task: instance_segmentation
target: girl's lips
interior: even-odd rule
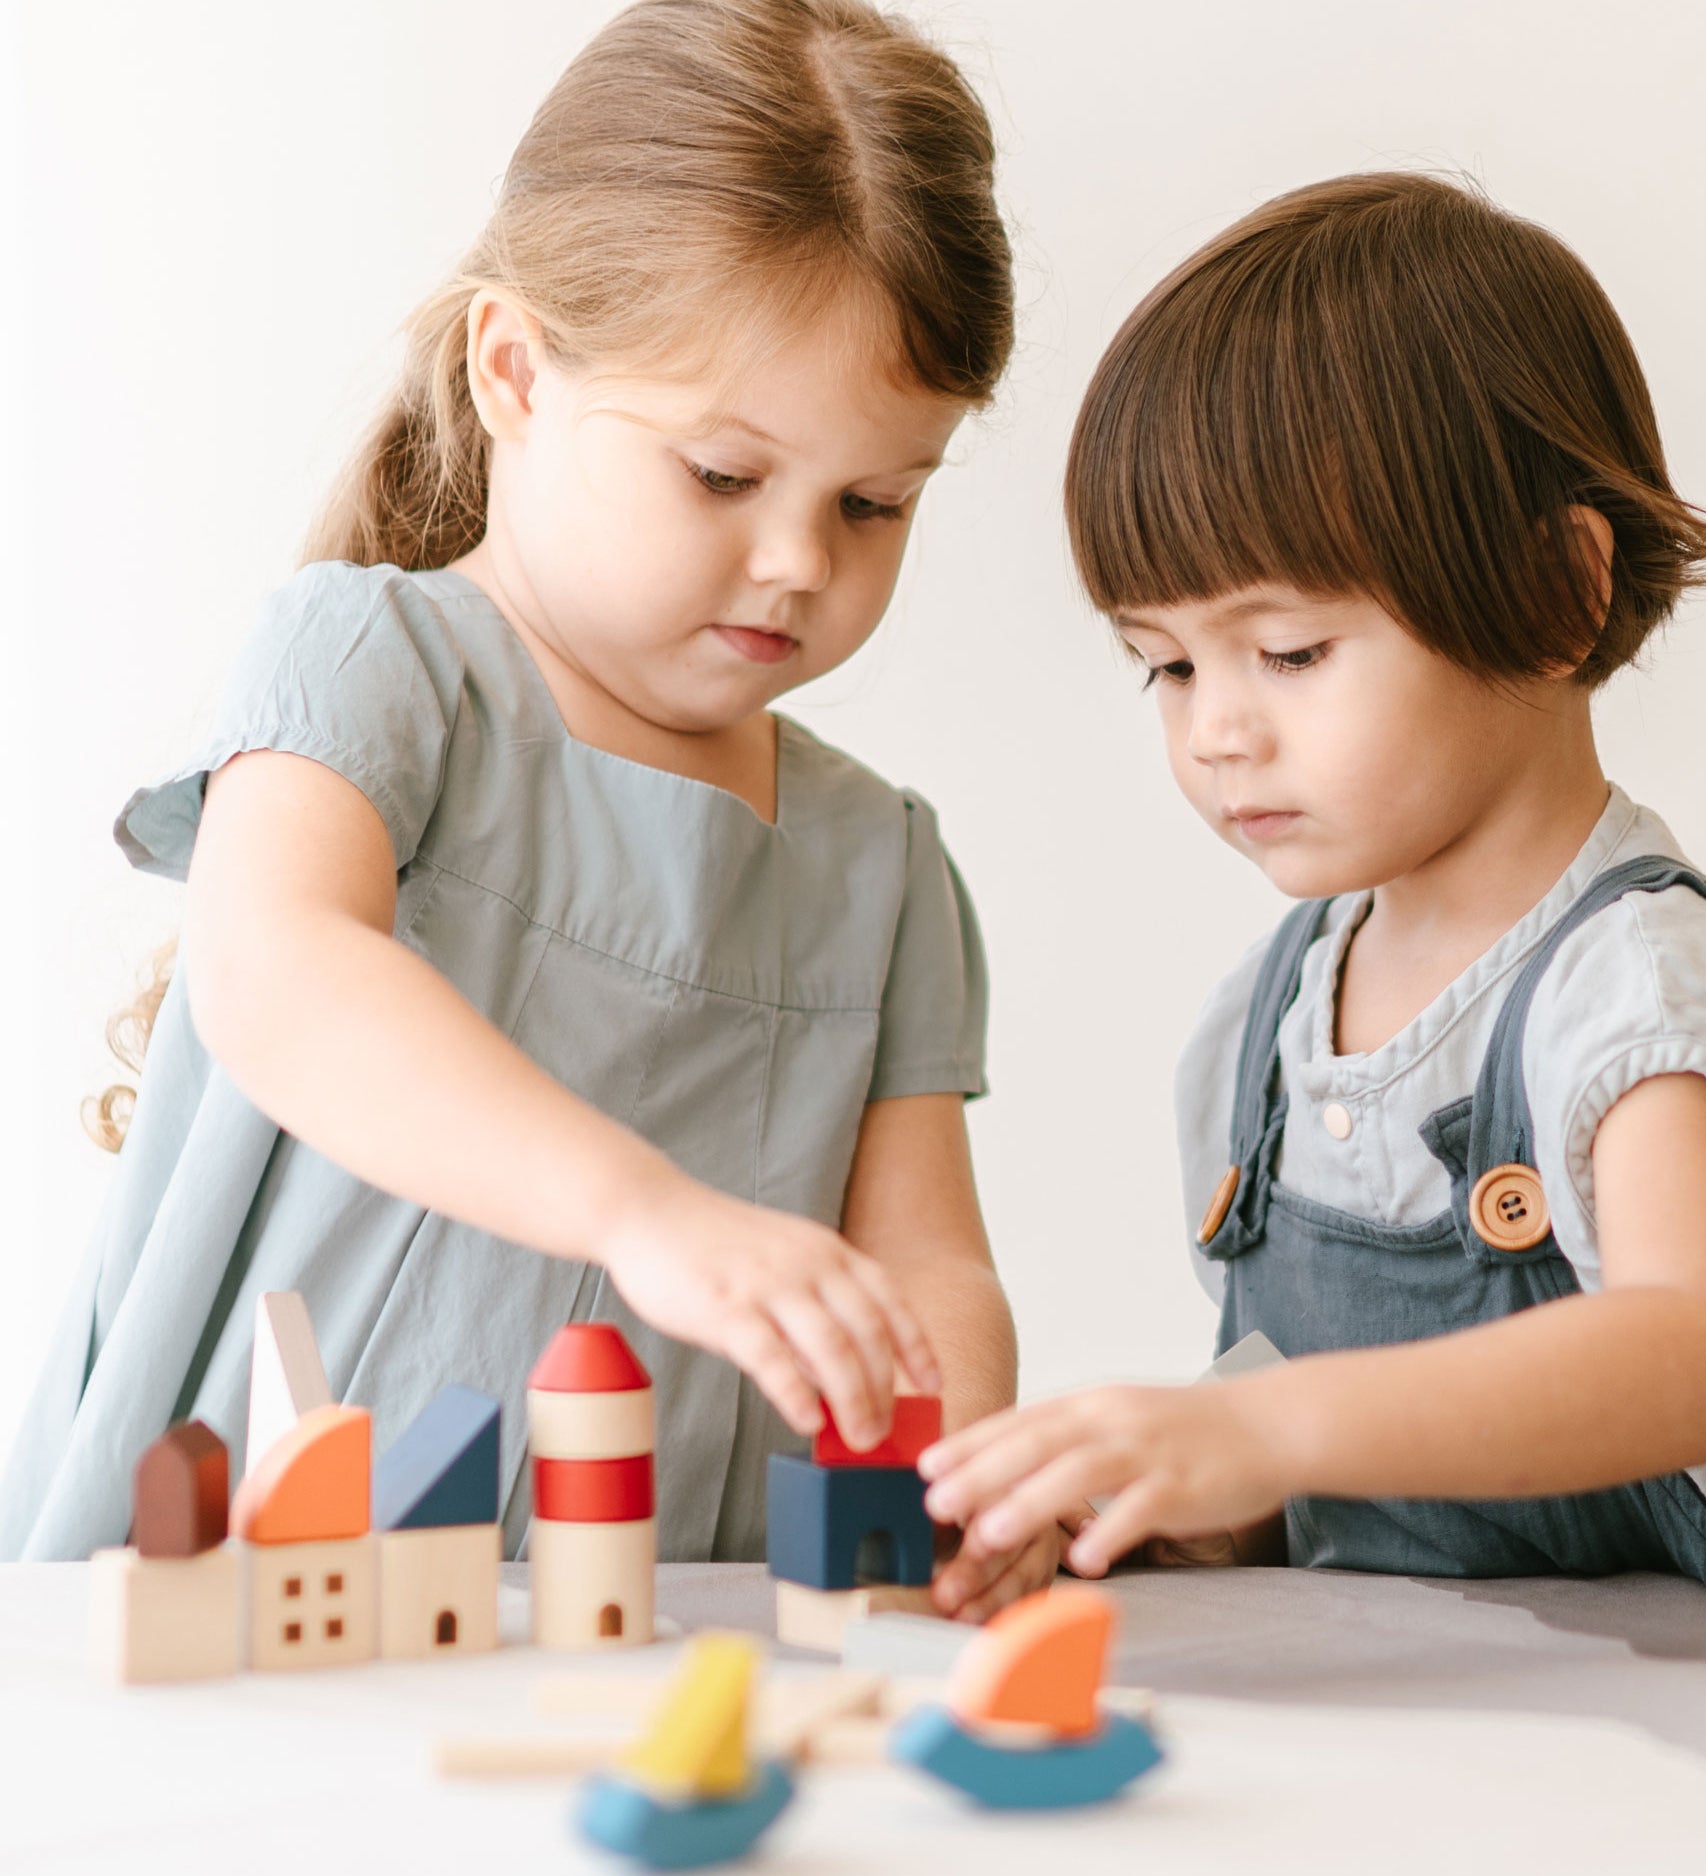
[[[791,655],[797,647],[797,641],[788,634],[744,626],[719,624],[714,627],[715,632],[741,656],[752,662],[770,664],[781,662]]]
[[[1297,811],[1260,811],[1252,813],[1239,813],[1231,817],[1242,836],[1259,841],[1275,838],[1289,831],[1301,817]]]

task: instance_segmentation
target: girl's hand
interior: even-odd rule
[[[932,1585],[935,1604],[942,1615],[970,1623],[981,1623],[1021,1597],[1048,1586],[1056,1575],[1067,1533],[1054,1524],[1016,1548],[993,1552],[973,1551],[962,1545],[955,1556],[940,1569]]]
[[[923,1329],[881,1267],[834,1232],[799,1216],[749,1205],[674,1174],[653,1184],[621,1213],[596,1248],[624,1300],[654,1328],[727,1357],[752,1377],[796,1432],[809,1435],[822,1426],[821,1394],[850,1444],[866,1449],[883,1437],[891,1422],[897,1364],[920,1392],[939,1393],[942,1379]]]
[[[965,1550],[990,1554],[1023,1545],[1076,1511],[1086,1497],[1117,1494],[1101,1514],[1086,1524],[1067,1552],[1067,1562],[1080,1575],[1099,1576],[1119,1557],[1150,1538],[1197,1539],[1254,1523],[1279,1509],[1288,1493],[1282,1458],[1271,1430],[1264,1376],[1202,1388],[1117,1386],[1085,1391],[995,1415],[936,1444],[920,1456],[919,1471],[933,1482],[925,1502],[933,1517],[966,1525]]]

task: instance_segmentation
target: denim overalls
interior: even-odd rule
[[[1531,1120],[1522,1067],[1524,1028],[1533,993],[1562,941],[1580,923],[1630,891],[1656,892],[1681,883],[1706,897],[1706,878],[1675,861],[1649,856],[1601,873],[1561,918],[1517,976],[1495,1023],[1473,1094],[1430,1115],[1421,1128],[1422,1140],[1451,1176],[1450,1208],[1426,1224],[1383,1226],[1291,1193],[1273,1177],[1288,1102],[1278,1074],[1280,1022],[1297,995],[1305,953],[1321,930],[1329,901],[1302,904],[1283,923],[1266,957],[1250,1007],[1239,1057],[1229,1166],[1199,1237],[1205,1255],[1224,1264],[1225,1283],[1218,1352],[1259,1328],[1286,1356],[1419,1340],[1481,1323],[1578,1291],[1577,1277],[1553,1236],[1531,1153]],[[1687,1474],[1675,1473],[1611,1489],[1569,1496],[1477,1501],[1292,1499],[1286,1508],[1290,1563],[1406,1574],[1484,1576],[1653,1569],[1706,1578],[1706,1497]]]

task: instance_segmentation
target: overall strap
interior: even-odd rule
[[[1467,1171],[1472,1190],[1479,1192],[1500,1171],[1522,1172],[1533,1167],[1533,1127],[1523,1068],[1523,1045],[1528,1014],[1537,986],[1565,940],[1586,920],[1631,892],[1658,892],[1684,884],[1706,898],[1706,878],[1685,863],[1658,856],[1641,856],[1611,867],[1595,878],[1552,928],[1519,973],[1496,1020],[1477,1081],[1471,1115]],[[1485,1214],[1472,1200],[1471,1217],[1478,1235],[1494,1249],[1508,1251],[1529,1248],[1510,1239],[1500,1242],[1496,1214]],[[1534,1220],[1544,1238],[1546,1221],[1542,1210]],[[1537,1179],[1531,1196],[1538,1199]]]
[[[1300,903],[1285,917],[1269,946],[1253,992],[1240,1046],[1229,1145],[1230,1162],[1198,1235],[1198,1242],[1211,1257],[1233,1256],[1249,1248],[1263,1236],[1273,1149],[1282,1128],[1288,1098],[1279,1084],[1278,1068],[1280,1023],[1297,997],[1305,954],[1319,934],[1332,900],[1317,900]]]

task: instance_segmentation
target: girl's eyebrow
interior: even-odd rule
[[[719,430],[734,429],[779,450],[788,451],[789,446],[760,427],[733,413],[720,412],[712,414],[707,426],[707,435]],[[942,459],[940,455],[933,455],[890,471],[873,472],[877,474],[907,474],[933,471],[940,467]]]

